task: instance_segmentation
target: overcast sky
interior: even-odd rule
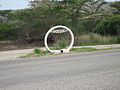
[[[0,10],[11,9],[22,9],[27,7],[28,5],[28,1],[31,1],[29,0],[0,0],[0,6],[1,4],[0,9]],[[113,0],[106,0],[109,1],[115,1]]]

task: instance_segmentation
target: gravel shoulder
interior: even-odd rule
[[[19,56],[27,55],[25,54],[29,53],[33,51],[33,49],[26,49],[22,50],[16,50],[8,51],[4,51],[0,52],[0,61],[12,60],[16,60]]]
[[[25,49],[21,50],[17,50],[5,51],[0,52],[0,61],[14,60],[18,59],[18,57],[26,55],[34,50],[32,49]],[[72,48],[92,48],[101,49],[114,48],[120,48],[120,44],[114,44],[112,45],[103,45],[89,46],[76,46]],[[41,48],[44,49],[46,48]]]

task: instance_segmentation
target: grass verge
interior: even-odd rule
[[[34,51],[24,56],[20,56],[20,58],[24,58],[37,57],[42,56],[51,55],[53,54],[48,51],[44,51],[38,48],[35,48]]]
[[[69,51],[74,52],[87,52],[98,51],[100,49],[92,48],[73,48]]]
[[[30,57],[39,57],[39,56],[56,55],[56,54],[54,54],[47,51],[44,51],[38,48],[35,48],[34,51],[24,56],[20,56],[19,58],[30,58]],[[96,48],[72,48],[70,51],[71,51],[71,53],[74,53],[74,52],[93,52],[93,51],[112,50],[112,49],[120,49],[120,48],[107,48],[107,49],[96,49]],[[57,54],[58,55],[58,54]],[[61,55],[61,54],[60,55]]]

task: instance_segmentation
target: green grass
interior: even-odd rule
[[[91,52],[96,51],[109,50],[116,49],[120,49],[120,48],[110,48],[102,49],[90,48],[73,48],[69,51],[74,52]]]
[[[35,57],[44,56],[53,55],[57,55],[52,53],[51,53],[47,51],[44,51],[38,48],[35,48],[34,51],[24,56],[18,57],[21,58],[26,58]],[[120,48],[111,48],[103,49],[89,48],[73,48],[69,51],[73,53],[76,52],[89,52],[98,51],[107,50],[116,49],[120,49]]]
[[[100,49],[90,48],[73,48],[69,51],[74,52],[89,52],[94,51],[98,51]]]
[[[39,54],[33,53],[34,52],[30,53],[24,56],[20,56],[19,58],[24,58],[37,57],[42,56],[53,55],[52,53]]]
[[[35,48],[34,51],[24,56],[20,56],[20,58],[24,58],[37,57],[42,56],[51,55],[53,54],[48,51],[44,51],[38,48]]]

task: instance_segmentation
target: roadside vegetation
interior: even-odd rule
[[[116,36],[112,36],[108,35],[109,36],[103,36],[97,33],[87,33],[89,34],[84,34],[77,37],[75,37],[75,45],[81,46],[85,45],[83,46],[90,45],[102,45],[107,44],[105,45],[109,44],[113,44],[117,43],[117,37]]]
[[[44,46],[44,40],[43,40],[46,33],[50,28],[56,25],[64,25],[70,28],[73,32],[75,36],[75,45],[79,46],[80,45],[88,45],[109,44],[113,44],[120,43],[120,5],[120,1],[112,2],[107,2],[103,0],[69,0],[57,1],[51,0],[53,1],[47,0],[33,0],[29,2],[28,1],[29,7],[29,8],[18,10],[0,10],[0,42],[3,41],[11,41],[18,45],[23,44],[28,44],[28,45],[32,44],[40,46]],[[54,45],[60,42],[62,42],[63,47],[64,46],[68,45],[63,41],[59,41],[56,36],[51,36],[49,37],[50,45]],[[67,37],[65,40],[68,41]]]
[[[35,48],[34,51],[24,56],[20,56],[19,58],[27,58],[36,57],[43,56],[56,55],[62,55],[62,53],[60,54],[54,54],[49,52],[45,50],[41,50],[40,48]],[[120,48],[109,48],[103,49],[89,48],[72,48],[70,51],[70,53],[65,53],[67,54],[79,52],[92,52],[96,51],[109,50],[116,49],[120,49]]]
[[[54,54],[47,51],[42,50],[38,48],[35,48],[34,51],[24,56],[19,57],[21,58],[25,58],[36,57],[42,56],[55,55],[61,55],[63,53],[59,54]],[[88,52],[97,51],[101,49],[89,48],[75,48],[71,49],[71,52]]]
[[[49,55],[53,55],[53,54],[47,51],[42,50],[38,48],[35,48],[34,51],[24,56],[20,56],[20,58],[25,58],[36,57]]]

